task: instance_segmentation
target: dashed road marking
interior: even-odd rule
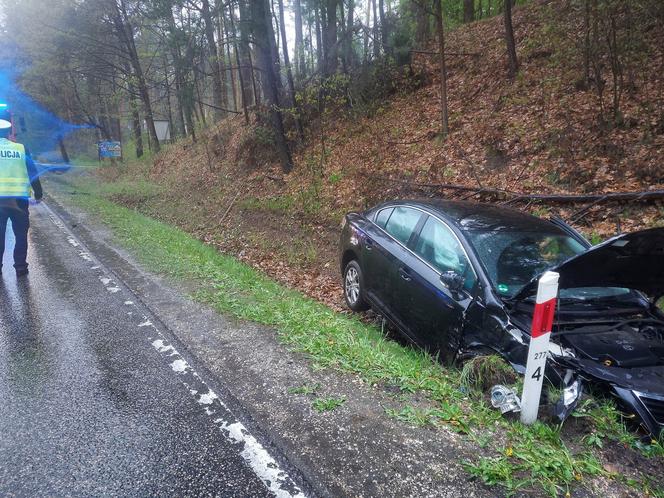
[[[210,419],[211,423],[218,427],[228,440],[237,445],[238,452],[269,491],[279,498],[302,498],[306,496],[268,451],[234,415],[230,409],[189,364],[146,315],[138,313],[142,321],[136,325],[137,329],[151,331],[147,337],[151,345],[167,364]],[[51,209],[42,202],[41,206],[46,210],[51,221],[65,234],[67,242],[78,251],[78,255],[85,261],[94,263],[90,270],[98,272],[98,278],[107,291],[112,294],[119,294],[122,288],[104,272],[102,265],[89,253]],[[133,300],[125,299],[123,304],[140,309]],[[121,294],[128,294],[127,290]]]

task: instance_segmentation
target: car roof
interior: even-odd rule
[[[390,205],[399,204],[408,205],[426,210],[438,215],[457,226],[460,230],[469,231],[477,230],[482,231],[534,231],[552,233],[561,233],[560,229],[550,222],[520,211],[510,208],[491,204],[466,201],[435,199],[411,200],[396,201]]]

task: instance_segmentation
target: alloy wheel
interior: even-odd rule
[[[358,301],[360,294],[360,284],[358,271],[352,266],[346,272],[345,284],[345,288],[346,296],[350,304],[354,304]]]

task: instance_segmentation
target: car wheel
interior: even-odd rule
[[[344,272],[344,294],[345,300],[349,308],[354,311],[362,311],[367,309],[370,307],[364,299],[364,281],[362,271],[357,261],[353,260],[348,263]]]

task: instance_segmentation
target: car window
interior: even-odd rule
[[[487,271],[488,276],[501,296],[512,297],[535,276],[571,257],[586,250],[584,246],[575,239],[564,233],[514,231],[503,230],[499,231],[468,231],[467,235]]]
[[[375,219],[375,223],[382,228],[385,228],[387,222],[393,210],[393,208],[387,208],[378,212]]]
[[[391,235],[404,244],[408,244],[407,243],[422,214],[420,211],[411,208],[403,207],[396,207],[389,219],[384,229]]]
[[[422,228],[417,241],[414,252],[420,256],[441,273],[453,271],[465,277],[464,289],[468,290],[472,289],[476,281],[476,277],[466,256],[456,237],[448,227],[433,217],[429,217]]]

